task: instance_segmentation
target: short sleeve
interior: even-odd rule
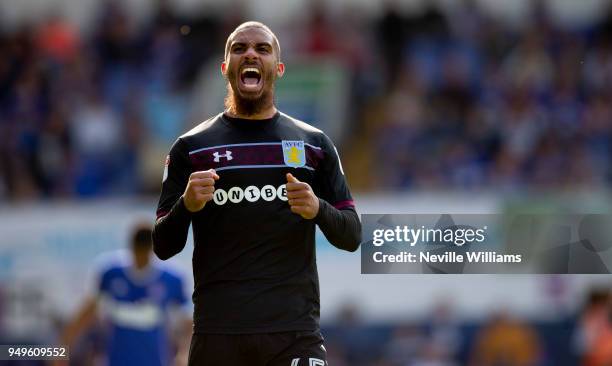
[[[116,269],[126,265],[130,261],[129,253],[124,249],[103,253],[94,259],[90,269],[86,275],[88,284],[86,289],[87,295],[94,297],[98,297],[101,295],[107,295],[111,294],[111,284],[113,275],[116,274]]]
[[[105,271],[107,272],[102,273],[98,279],[98,284],[97,286],[98,294],[106,294],[110,293],[110,271]]]
[[[184,282],[180,276],[176,276],[174,279],[173,284],[172,296],[171,300],[174,304],[181,305],[185,305],[187,302],[187,297],[185,291],[185,286]]]

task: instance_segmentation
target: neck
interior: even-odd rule
[[[226,114],[231,117],[252,120],[258,120],[271,118],[276,114],[277,110],[274,104],[274,88],[265,92],[256,100],[252,100],[244,99],[235,93],[230,83],[227,83],[227,94],[225,100]]]
[[[248,119],[255,120],[268,119],[273,117],[277,113],[277,109],[273,104],[271,106],[255,113],[251,114],[242,113],[234,107],[227,108],[225,112],[228,116],[235,118]]]
[[[134,269],[139,272],[145,271],[149,269],[149,263],[144,264],[140,263],[134,263]]]

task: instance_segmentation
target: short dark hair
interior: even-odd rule
[[[254,21],[248,21],[239,25],[228,37],[226,41],[224,56],[226,60],[230,50],[231,42],[235,35],[239,32],[245,29],[252,28],[258,28],[262,29],[271,35],[273,39],[272,45],[276,53],[278,62],[281,60],[281,51],[279,42],[276,36],[269,27],[264,24],[260,22]]]
[[[143,249],[152,247],[152,228],[150,224],[142,224],[142,223],[135,226],[132,232],[131,243],[132,248],[136,249],[137,248],[141,248]]]

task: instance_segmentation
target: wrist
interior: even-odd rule
[[[315,196],[315,211],[313,217],[310,219],[316,219],[316,218],[319,214],[321,211],[321,201],[319,197]]]
[[[189,215],[193,214],[196,211],[192,211],[189,207],[184,197],[184,195],[182,195],[176,204],[177,209],[184,214]]]
[[[318,201],[318,209],[316,214],[313,219],[315,222],[319,222],[325,215],[326,205],[328,205],[328,203],[324,200],[320,198],[317,197]]]

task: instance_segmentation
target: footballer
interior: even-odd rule
[[[315,228],[316,224],[335,247],[352,252],[358,249],[361,238],[361,225],[342,168],[338,154],[331,140],[321,131],[281,112],[274,105],[275,82],[285,71],[278,39],[268,27],[259,22],[246,22],[237,27],[228,37],[221,71],[228,84],[224,111],[203,122],[177,139],[167,157],[153,237],[155,254],[162,259],[170,258],[184,248],[191,223],[194,237],[193,265],[194,285],[194,328],[189,355],[189,365],[270,366],[327,366],[325,344],[319,326],[319,286],[315,253]]]

